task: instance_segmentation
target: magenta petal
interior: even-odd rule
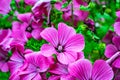
[[[6,61],[1,68],[2,73],[3,72],[7,72],[9,70],[8,63]]]
[[[120,11],[117,11],[116,14],[116,16],[120,18]]]
[[[65,49],[66,51],[70,51],[79,52],[84,49],[85,41],[84,43],[84,38],[81,34],[77,34],[75,35],[69,39],[67,43],[65,45]]]
[[[13,74],[11,74],[9,78],[9,80],[20,80],[20,79],[19,75],[16,75],[17,73]]]
[[[108,65],[105,61],[101,60],[97,60],[97,62],[96,60],[93,66],[92,75],[92,80],[112,80],[114,74],[113,73],[112,69],[109,65],[109,63]]]
[[[24,32],[19,30],[17,30],[12,33],[12,37],[17,41],[23,42],[23,43],[27,41],[28,40]]]
[[[76,78],[70,75],[65,75],[61,76],[60,80],[76,80]]]
[[[45,57],[53,56],[51,55],[56,54],[55,48],[51,45],[47,44],[43,44],[41,48],[41,51],[42,55],[47,56]]]
[[[20,30],[21,28],[21,23],[16,21],[15,20],[12,24],[12,31]]]
[[[70,38],[77,33],[75,32],[74,28],[70,27],[63,23],[59,23],[58,26],[58,34],[59,44],[63,46],[63,45],[67,44],[66,43],[69,39]]]
[[[118,72],[117,75],[116,75],[114,80],[119,80],[120,78],[120,72]]]
[[[30,5],[34,5],[38,0],[24,0],[26,4]]]
[[[18,69],[24,64],[21,62],[13,61],[9,61],[8,63],[10,70],[11,74],[14,74],[21,69]]]
[[[85,1],[79,0],[75,0],[73,1],[74,7],[79,7],[81,5],[87,6],[87,3]]]
[[[90,61],[85,59],[79,59],[79,60],[75,62],[70,64],[68,68],[68,70],[70,74],[71,75],[77,78],[79,79],[77,80],[89,80],[91,76],[92,70],[92,65]]]
[[[47,28],[42,31],[40,35],[43,37],[41,38],[43,38],[47,41],[51,43],[54,47],[56,47],[58,43],[58,33],[56,29],[52,27],[51,28]]]
[[[29,62],[25,69],[24,69],[18,73],[20,74],[18,75],[29,75],[31,73],[37,73],[35,74],[39,73],[37,71],[37,67]],[[27,61],[28,61],[28,60],[27,59]]]
[[[3,0],[0,0],[0,14],[6,14],[11,10],[10,6],[11,0],[6,0],[8,1]]]
[[[120,22],[115,22],[114,27],[115,32],[119,35],[120,35]]]
[[[36,29],[32,31],[32,34],[33,38],[37,39],[37,40],[41,39],[40,33],[41,33],[43,29],[42,28],[40,29]]]
[[[12,55],[10,59],[14,61],[21,62],[23,62],[24,59],[22,55],[21,57],[22,54],[17,52],[16,50]]]
[[[60,2],[56,2],[55,5],[54,5],[57,10],[61,10],[62,6],[62,3]]]
[[[67,52],[59,53],[57,57],[59,62],[63,64],[69,64],[73,62],[77,59],[77,53],[73,52],[69,52],[71,51]]]
[[[114,67],[119,68],[120,68],[120,57],[118,57],[112,64]]]
[[[39,73],[37,74],[36,75],[32,80],[42,80],[42,79]]]
[[[48,80],[59,80],[60,78],[60,76],[57,76],[53,75],[49,77]]]
[[[0,61],[0,70],[1,68],[5,62],[4,61]]]
[[[51,73],[59,75],[63,75],[68,74],[67,67],[68,66],[58,63],[51,65],[49,71]]]
[[[45,57],[42,55],[38,53],[30,53],[32,54],[27,54],[25,55],[26,59],[29,63],[34,65],[35,66],[37,67],[35,68],[39,67],[39,72],[43,72],[47,70],[49,67],[49,66],[52,62],[46,57]]]
[[[78,16],[76,17],[78,20],[82,20],[83,21],[87,18],[89,13],[87,11],[75,10],[74,13],[74,15]]]
[[[28,25],[27,23],[22,23],[15,21],[12,23],[12,30],[13,32],[17,30],[21,30],[21,31],[25,32],[26,29]]]
[[[31,13],[26,13],[24,14],[19,14],[17,15],[18,19],[22,21],[23,22],[29,23],[31,19],[32,15],[31,17]]]
[[[71,14],[71,11],[69,11],[64,13],[63,12],[62,18],[66,21],[71,21],[71,16],[70,18]]]
[[[118,51],[115,45],[111,44],[110,44],[106,46],[105,55],[108,59],[109,58],[112,56]]]
[[[114,32],[110,30],[109,30],[105,36],[103,37],[102,41],[106,43],[107,44],[111,43],[112,39],[115,35],[115,32]]]
[[[39,67],[40,68],[40,72],[44,72],[49,68],[50,64],[51,64],[55,63],[53,62],[51,57],[44,57],[43,55],[39,54],[38,54],[35,59],[36,63]]]
[[[36,73],[35,72],[33,73],[22,75],[20,76],[20,80],[31,80],[35,77]]]
[[[112,41],[119,51],[120,49],[120,36],[116,36],[114,37],[113,37]]]
[[[80,59],[84,59],[84,54],[85,53],[81,52],[76,53],[78,54],[78,56],[77,60]]]
[[[11,30],[9,29],[1,29],[0,32],[0,45],[4,43],[5,41],[9,40],[8,39],[11,35]],[[4,45],[5,45],[6,44],[4,44]]]

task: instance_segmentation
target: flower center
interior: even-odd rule
[[[61,51],[62,51],[63,47],[62,46],[58,46],[58,50]]]
[[[33,29],[31,26],[28,26],[26,29],[26,31],[31,33]]]
[[[40,68],[38,66],[36,70],[38,72],[40,72]]]
[[[64,50],[63,46],[59,45],[56,49],[58,53],[64,52],[62,51]]]

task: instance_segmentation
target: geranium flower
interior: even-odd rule
[[[20,72],[19,76],[20,74],[20,80],[43,80],[41,75],[40,74],[47,71],[47,70],[52,63],[53,65],[53,61],[52,57],[46,57],[42,55],[40,54],[42,53],[37,52],[39,53],[33,53],[25,55],[26,59],[26,60],[28,63],[28,67],[25,69],[21,71],[23,72]]]
[[[113,44],[108,44],[106,47],[105,52],[105,56],[108,58],[110,58],[118,52],[119,52],[120,48],[120,37],[119,36],[115,36],[115,38],[114,36],[112,40]],[[112,62],[112,66],[117,67],[115,68],[120,68],[120,57],[119,56]]]
[[[6,14],[11,10],[10,6],[11,0],[6,0],[8,1],[4,0],[0,0],[0,14]]]
[[[58,26],[58,31],[54,28],[53,27],[47,28],[41,32],[41,34],[42,38],[49,42],[51,44],[44,44],[41,48],[41,52],[42,50],[43,55],[47,56],[51,56],[52,54],[56,54],[57,56],[58,61],[59,61],[64,64],[68,64],[75,61],[76,60],[78,56],[78,52],[81,52],[83,50],[84,46],[84,37],[80,34],[76,34],[75,30],[71,27],[66,25],[67,24],[61,23],[59,23]]]
[[[111,67],[104,61],[103,60],[99,60],[95,61],[94,66],[93,64],[93,68],[91,62],[89,60],[85,59],[81,59],[75,62],[70,64],[68,68],[68,70],[70,74],[71,75],[77,78],[74,80],[78,79],[76,80],[112,80],[113,76],[113,72]]]

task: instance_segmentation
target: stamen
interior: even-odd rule
[[[26,32],[27,31],[31,33],[33,29],[31,26],[29,26],[26,28]]]

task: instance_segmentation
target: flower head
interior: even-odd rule
[[[87,3],[81,0],[72,0],[72,4],[71,2],[67,7],[63,8],[62,7],[63,4],[67,2],[67,0],[62,0],[62,2],[56,2],[55,7],[57,9],[62,11],[63,13],[63,15],[62,16],[65,21],[73,22],[75,26],[76,25],[78,25],[76,24],[80,21],[83,21],[87,18],[88,14],[88,12],[87,11],[83,11],[79,9],[80,5],[88,6],[87,5]],[[73,7],[73,11],[72,9]]]
[[[30,13],[26,13],[24,14],[18,14],[18,16],[17,16],[20,21],[22,21],[22,23],[18,22],[13,22],[13,28],[12,26],[13,33],[17,33],[19,34],[16,34],[15,38],[17,38],[21,41],[26,42],[27,41],[27,37],[28,39],[32,37],[36,39],[41,39],[40,32],[44,29],[40,26],[42,26],[42,22],[37,23],[32,20],[32,14]],[[14,36],[15,34],[12,35]]]
[[[51,6],[50,1],[52,0],[38,0],[33,7],[32,10],[34,17],[34,19],[36,22],[43,21],[44,17],[44,15],[47,16],[49,15],[49,12],[51,8]]]
[[[113,77],[113,73],[112,69],[105,61],[101,60],[99,60],[95,61],[94,65],[92,66],[91,62],[89,60],[83,59],[81,59],[69,65],[68,70],[70,74],[71,75],[75,77],[76,77],[77,80],[111,80]]]
[[[20,75],[20,80],[22,79],[23,80],[27,80],[25,79],[30,80],[32,80],[30,79],[35,80],[42,80],[42,76],[41,73],[46,72],[50,65],[53,64],[53,59],[50,57],[46,57],[42,55],[39,53],[33,53],[25,55],[26,60],[28,64],[27,68],[21,71],[19,75]]]
[[[20,77],[18,77],[20,76],[15,74],[19,74],[19,72],[22,72],[20,71],[27,67],[27,62],[25,60],[25,55],[31,53],[33,53],[31,52],[33,51],[28,49],[24,50],[24,45],[19,43],[13,43],[11,44],[12,50],[11,49],[12,53],[12,57],[11,55],[10,60],[8,63],[10,71],[10,75],[9,79],[12,80],[19,80]]]
[[[61,23],[59,23],[58,26],[58,31],[54,28],[53,27],[47,28],[41,32],[41,34],[42,38],[49,42],[51,44],[44,44],[41,48],[41,52],[42,50],[43,55],[47,56],[51,56],[52,54],[56,54],[58,59],[58,61],[59,61],[64,64],[68,64],[76,60],[78,56],[78,52],[81,52],[83,50],[84,46],[84,37],[80,34],[76,34],[75,30],[71,27],[66,25],[67,24]]]

